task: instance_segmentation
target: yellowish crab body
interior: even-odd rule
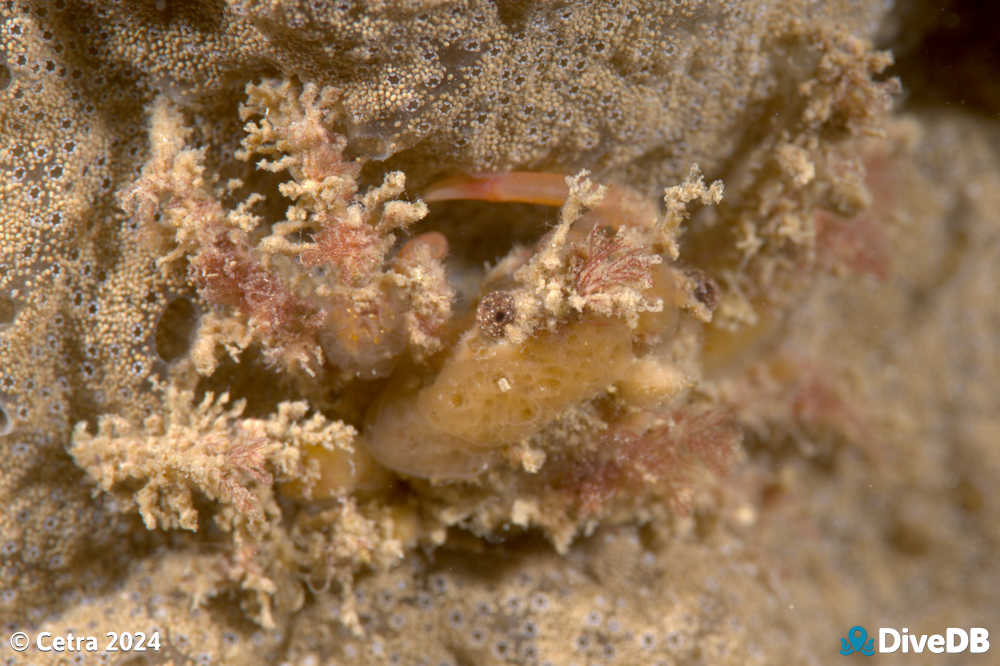
[[[608,396],[631,410],[655,409],[677,398],[697,380],[702,321],[711,317],[713,284],[674,265],[676,220],[662,219],[628,191],[594,186],[583,174],[573,178],[518,173],[505,176],[451,180],[430,189],[430,200],[460,197],[562,203],[559,224],[529,252],[519,247],[484,276],[475,317],[432,364],[399,365],[367,413],[356,446],[386,468],[400,475],[436,481],[470,480],[481,475],[517,447],[523,447],[570,412]],[[702,187],[700,197],[713,192]]]
[[[672,247],[656,237],[655,218],[622,190],[609,197],[605,188],[594,189],[583,179],[560,179],[558,184],[551,175],[510,174],[509,178],[454,180],[432,189],[433,198],[464,195],[492,200],[557,201],[564,204],[559,227],[540,241],[532,256],[516,251],[483,280],[485,285],[504,284],[509,289],[488,291],[480,299],[475,323],[462,335],[433,378],[425,381],[417,372],[393,382],[370,411],[364,434],[365,444],[379,462],[404,475],[439,480],[469,479],[485,471],[504,450],[524,443],[569,410],[606,394],[616,394],[638,408],[669,401],[694,382],[697,332],[695,327],[681,325],[685,308],[704,319],[711,311],[695,294],[711,287],[663,261],[653,247]],[[605,221],[620,222],[626,211],[631,211],[645,210],[632,226],[607,227]]]

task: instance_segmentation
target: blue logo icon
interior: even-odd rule
[[[839,652],[843,655],[849,655],[856,651],[869,656],[874,655],[873,638],[868,638],[866,629],[859,625],[851,628],[847,634],[847,638],[841,638],[842,647]]]

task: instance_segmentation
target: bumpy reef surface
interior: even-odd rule
[[[88,664],[714,664],[831,663],[851,625],[908,627],[911,633],[939,633],[949,626],[1000,627],[1000,393],[1000,132],[991,11],[971,3],[762,1],[324,0],[5,0],[0,7],[0,614],[4,632],[159,632],[158,652],[84,654]],[[2,663],[73,663],[71,654],[16,653],[1,646]]]

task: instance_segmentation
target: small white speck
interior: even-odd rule
[[[734,515],[737,524],[746,527],[752,526],[756,521],[757,517],[756,512],[753,507],[747,504],[737,508]]]

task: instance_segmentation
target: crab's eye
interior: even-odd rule
[[[719,296],[719,290],[715,281],[702,271],[697,269],[688,269],[686,273],[693,283],[692,295],[704,306],[710,311],[714,310],[718,304]]]
[[[516,313],[514,299],[507,291],[496,291],[488,294],[481,299],[477,311],[477,322],[481,330],[489,337],[499,338],[504,335],[506,326],[514,321]]]

